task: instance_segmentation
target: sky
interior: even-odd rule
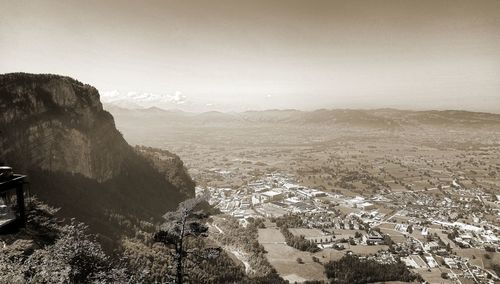
[[[458,109],[500,112],[500,1],[462,0],[384,0],[357,1],[313,0],[160,0],[129,1],[125,0],[48,1],[0,0],[0,73],[19,72],[52,73],[70,76],[99,88],[104,101],[201,111],[212,110],[235,111],[254,109],[380,108],[387,107],[410,109]]]

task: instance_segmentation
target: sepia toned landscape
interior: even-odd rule
[[[68,0],[0,0],[0,284],[151,284],[497,284],[500,278],[500,0]]]

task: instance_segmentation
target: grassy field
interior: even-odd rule
[[[268,228],[264,229],[259,229],[259,241],[264,247],[267,252],[266,256],[271,264],[283,278],[288,280],[292,283],[295,282],[302,282],[306,280],[326,280],[323,265],[312,260],[312,254],[307,252],[300,251],[280,242],[284,242],[284,237],[278,229],[272,228]],[[296,258],[301,258],[303,263],[298,263]]]
[[[487,252],[482,249],[475,249],[472,248],[468,249],[464,249],[456,250],[457,255],[469,258],[472,265],[476,265],[483,268],[491,270],[493,264],[500,265],[500,253],[493,253]]]
[[[341,229],[330,229],[327,231],[333,231],[336,238],[336,239],[340,239],[345,238],[343,239],[348,239],[351,237],[355,237],[356,232],[358,232],[362,234],[365,233],[363,230],[359,230]]]
[[[282,243],[286,242],[284,237],[277,227],[273,227],[275,228],[271,228],[259,229],[259,237],[258,239],[259,243],[263,244],[268,243]]]
[[[442,272],[447,272],[450,270],[448,269],[441,269],[435,268],[430,271],[427,269],[417,269],[413,271],[415,271],[421,275],[424,279],[431,283],[437,283],[450,284],[455,283],[451,280],[442,278],[441,275]]]
[[[360,245],[352,246],[346,245],[346,250],[349,250],[358,255],[368,255],[377,253],[380,250],[387,250],[390,248],[386,245],[376,245],[370,246]]]
[[[327,236],[319,229],[299,228],[290,228],[289,230],[294,236],[298,236],[302,235],[307,238],[319,238]]]
[[[326,280],[324,273],[323,264],[331,260],[338,260],[344,256],[347,251],[351,251],[359,255],[368,255],[373,254],[379,251],[388,249],[388,246],[383,245],[373,246],[350,246],[346,243],[346,250],[340,251],[333,249],[325,249],[314,254],[297,250],[289,246],[284,243],[284,238],[278,228],[266,228],[264,229],[259,229],[259,241],[264,247],[267,252],[266,256],[271,264],[283,278],[288,280],[292,283],[295,282],[302,282],[306,280]],[[312,236],[322,232],[315,229],[292,229],[298,234],[302,234]],[[319,263],[312,261],[313,255],[319,259]],[[299,257],[303,263],[296,262]]]
[[[405,235],[401,232],[394,229],[395,226],[392,224],[382,224],[378,226],[381,230],[381,232],[390,236],[393,241],[397,243],[401,243],[405,241],[406,239]]]

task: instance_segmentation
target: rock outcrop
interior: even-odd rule
[[[8,160],[19,170],[23,171],[35,168],[57,172],[67,172],[81,175],[102,182],[110,179],[119,174],[124,158],[124,152],[128,151],[129,146],[115,127],[112,116],[103,109],[99,97],[98,91],[93,87],[79,82],[70,78],[51,75],[9,74],[0,77],[0,100],[1,104],[0,125],[3,139],[0,140],[0,149],[2,153],[2,158]]]

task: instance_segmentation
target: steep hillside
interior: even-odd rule
[[[194,184],[185,169],[181,160],[176,156],[171,157],[175,161],[169,163],[171,175],[160,172],[146,156],[130,147],[115,126],[113,118],[109,113],[103,110],[98,91],[93,87],[67,77],[52,75],[38,75],[18,73],[12,74],[0,75],[0,162],[13,166],[16,171],[29,174],[31,191],[44,201],[53,206],[61,207],[61,215],[69,217],[75,217],[89,224],[99,233],[112,239],[121,233],[122,228],[111,224],[105,216],[112,214],[150,220],[158,219],[164,212],[177,206],[178,202],[194,194]]]

